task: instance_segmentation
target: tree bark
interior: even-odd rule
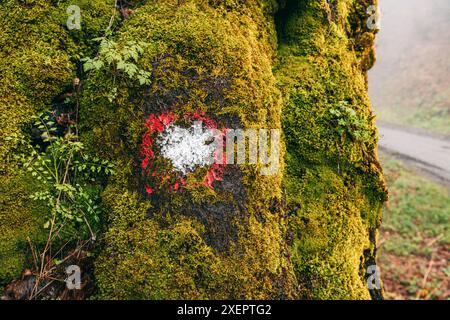
[[[117,80],[107,72],[80,74],[83,91],[80,103],[80,129],[82,140],[91,151],[114,162],[119,172],[109,180],[101,198],[108,209],[108,223],[95,265],[95,277],[100,299],[365,299],[382,297],[380,289],[369,290],[366,282],[368,266],[375,265],[377,231],[381,221],[381,207],[386,198],[386,191],[376,153],[377,135],[367,91],[366,72],[374,62],[373,41],[375,32],[367,29],[367,7],[374,3],[367,0],[287,0],[283,1],[267,0],[156,0],[129,2],[120,10],[127,13],[112,29],[114,41],[123,46],[131,41],[149,44],[137,65],[151,73],[151,84],[142,86],[123,80]],[[179,119],[188,114],[198,113],[218,124],[219,129],[282,130],[280,171],[269,175],[261,174],[262,164],[225,165],[222,178],[212,182],[212,188],[202,183],[207,168],[199,168],[186,177],[186,184],[179,190],[162,189],[150,194],[142,173],[140,147],[147,117],[170,113]],[[28,78],[11,76],[16,85],[12,87],[2,84],[2,99],[12,99],[5,108],[12,118],[19,119],[13,105],[25,97],[32,113],[51,107],[55,97],[77,70],[75,63],[81,50],[86,56],[96,51],[91,42],[80,44],[79,35],[54,27],[53,37],[66,40],[66,46],[58,49],[54,41],[38,40],[43,28],[22,36],[57,51],[59,56],[39,51],[43,58],[47,57],[61,74],[50,91],[36,99],[44,83],[49,85],[45,76],[28,84]],[[83,9],[87,28],[81,38],[101,34],[99,27],[88,27],[98,16],[102,22],[109,21],[108,1],[97,0]],[[58,7],[20,8],[24,15],[44,15],[64,8],[64,3]],[[13,122],[2,121],[2,130],[19,132],[24,119]],[[117,88],[117,96],[112,102],[109,98],[112,82]],[[2,66],[9,75],[18,67],[14,64]],[[31,89],[25,95],[17,89],[21,85],[29,85]],[[0,281],[9,278],[12,273],[0,271]],[[17,54],[24,44],[9,50]],[[24,65],[37,75],[32,63]],[[8,49],[2,49],[2,57],[6,58]],[[5,213],[5,226],[11,213]],[[2,198],[9,191],[2,187]],[[5,168],[12,165],[2,160]],[[1,209],[8,211],[12,203]],[[9,33],[16,27],[9,24]]]

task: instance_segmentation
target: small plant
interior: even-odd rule
[[[21,142],[29,152],[19,156],[24,168],[37,182],[40,188],[31,195],[32,200],[41,201],[49,208],[47,220],[44,227],[58,233],[64,230],[76,230],[77,236],[82,238],[89,234],[91,239],[95,239],[95,225],[99,224],[101,211],[99,207],[98,186],[95,182],[99,175],[108,175],[114,173],[112,164],[106,160],[87,154],[84,149],[84,145],[79,140],[73,125],[69,125],[67,132],[62,136],[58,135],[58,125],[50,115],[43,115],[35,118],[35,127],[40,131],[44,146],[35,146],[25,141]]]
[[[25,151],[16,156],[28,175],[34,180],[33,185],[35,191],[29,196],[32,200],[40,202],[49,209],[42,212],[46,217],[46,221],[43,227],[48,230],[47,240],[40,251],[29,241],[35,265],[36,280],[29,299],[34,299],[46,288],[48,284],[55,281],[56,267],[81,250],[86,248],[96,240],[96,233],[100,227],[101,216],[103,212],[99,195],[101,188],[99,180],[114,173],[113,163],[87,153],[83,144],[78,138],[76,122],[70,119],[70,114],[61,114],[56,116],[56,112],[51,114],[44,114],[35,117],[33,130],[39,132],[41,137],[39,143],[35,145],[23,138],[16,136],[8,137],[16,142]],[[64,258],[60,259],[64,249],[68,243],[76,244],[76,249],[70,251]],[[52,248],[58,241],[57,248]]]
[[[98,55],[94,58],[85,58],[81,60],[84,62],[83,68],[86,73],[92,70],[98,71],[103,70],[112,71],[113,86],[109,95],[108,98],[111,102],[117,97],[117,89],[116,84],[117,78],[126,78],[133,81],[137,81],[141,85],[149,85],[151,82],[151,73],[139,68],[137,64],[139,58],[143,53],[148,44],[143,42],[128,41],[125,45],[120,45],[106,36],[92,40],[100,42]]]
[[[344,142],[348,138],[353,141],[358,142],[362,144],[370,141],[371,137],[370,131],[368,129],[368,122],[365,118],[358,116],[355,110],[348,106],[348,102],[344,101],[341,101],[336,108],[330,109],[329,111],[332,116],[332,121],[335,127],[336,131],[341,137]]]

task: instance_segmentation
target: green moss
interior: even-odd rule
[[[360,260],[365,250],[370,247],[369,232],[364,220],[361,216],[363,211],[368,211],[372,209],[363,196],[358,184],[352,185],[351,177],[339,174],[327,166],[317,166],[306,170],[300,179],[294,176],[287,176],[287,188],[290,195],[298,195],[289,199],[289,203],[296,203],[300,204],[298,209],[291,213],[290,228],[293,243],[291,249],[295,268],[299,278],[301,295],[308,298],[319,299],[357,299],[370,297],[359,272]]]
[[[93,141],[92,147],[122,163],[132,161],[131,171],[136,169],[139,142],[146,114],[168,111],[180,114],[192,111],[201,110],[232,128],[280,128],[281,97],[272,73],[272,62],[275,52],[275,27],[269,13],[273,12],[273,2],[243,1],[185,1],[181,4],[177,1],[155,1],[138,7],[120,30],[117,40],[119,44],[130,40],[150,43],[140,62],[140,67],[152,72],[152,85],[143,89],[118,81],[119,98],[112,104],[107,100],[108,87],[111,83],[111,77],[104,73],[92,74],[88,85],[91,89],[84,97],[82,118],[84,131],[90,131],[85,141]],[[124,286],[121,297],[132,297],[131,288],[139,287],[142,279],[138,274],[142,272],[152,279],[160,277],[161,281],[147,280],[138,296],[149,298],[262,298],[291,297],[294,283],[284,243],[284,230],[281,217],[281,172],[273,176],[260,176],[257,166],[244,166],[240,168],[228,166],[224,181],[217,184],[213,192],[205,187],[194,187],[195,177],[189,178],[187,187],[179,194],[158,195],[148,212],[149,218],[132,227],[125,225],[110,228],[106,236],[106,247],[100,257],[97,271],[98,283],[102,297],[116,297],[113,288]],[[138,250],[136,246],[116,248],[113,238],[118,234],[133,238],[145,232],[152,233],[146,241],[147,250]],[[133,275],[121,276],[122,269],[115,269],[116,255],[126,255],[128,265],[138,265],[142,259],[158,258],[152,261],[152,270],[147,266],[134,269]],[[110,184],[137,191],[141,199],[145,199],[138,173]],[[188,245],[193,250],[174,252],[172,242],[183,248]],[[186,267],[201,262],[204,275],[199,276],[195,267]],[[183,293],[176,277],[180,277],[189,290]],[[120,213],[114,204],[111,209],[111,218]],[[168,244],[162,245],[159,239],[171,238]],[[108,277],[102,276],[106,269],[112,269]],[[178,260],[182,258],[188,264],[180,266]],[[215,273],[219,266],[222,270],[219,277]]]
[[[114,209],[114,214],[110,228],[105,239],[107,246],[105,250],[97,261],[97,280],[101,285],[102,291],[98,298],[119,299],[172,299],[183,298],[188,299],[209,297],[214,289],[214,281],[219,281],[221,270],[218,266],[219,259],[215,256],[211,248],[207,246],[201,236],[201,226],[185,218],[180,218],[172,222],[170,228],[162,228],[157,221],[147,219],[147,214],[150,204],[145,202],[140,202],[137,195],[126,191],[122,193],[115,189],[105,192],[105,199]]]
[[[84,22],[81,31],[69,32],[65,27],[67,16],[66,10],[71,1],[58,1],[58,7],[49,1],[2,1],[0,8],[0,24],[3,30],[0,36],[0,107],[0,173],[3,177],[0,181],[1,229],[0,266],[0,283],[2,284],[18,276],[26,260],[26,241],[25,236],[30,235],[41,226],[42,208],[35,208],[28,198],[30,190],[22,186],[29,184],[22,176],[13,155],[18,153],[16,140],[7,138],[12,136],[23,137],[32,116],[44,110],[52,110],[57,96],[70,89],[76,69],[75,60],[89,52],[88,45],[85,39],[97,35],[107,24],[107,14],[111,14],[111,7],[105,1],[82,1],[77,4],[82,8]]]
[[[326,2],[310,1],[297,2],[289,1],[285,10],[278,15],[281,21],[279,28],[280,35],[279,62],[276,71],[277,80],[286,98],[282,118],[287,145],[285,185],[290,218],[289,220],[292,260],[300,286],[300,295],[305,298],[320,299],[366,299],[370,297],[365,281],[365,266],[374,262],[375,236],[381,220],[381,205],[386,198],[386,192],[376,153],[377,134],[368,98],[365,78],[366,64],[359,51],[372,51],[372,37],[363,44],[359,37],[358,47],[353,43],[361,31],[348,21],[348,15],[359,1],[333,1],[330,6]],[[342,100],[359,115],[358,125],[363,130],[364,142],[341,133],[330,112],[340,105]],[[343,119],[342,125],[350,125],[352,119]],[[347,31],[352,28],[354,33],[347,37]]]
[[[0,58],[2,62],[0,69],[1,84],[0,95],[1,116],[0,120],[2,156],[7,154],[14,147],[13,142],[8,142],[4,139],[12,134],[20,134],[19,125],[29,122],[30,117],[37,112],[48,110],[57,96],[70,88],[75,74],[76,66],[74,62],[82,56],[91,52],[86,39],[99,35],[100,31],[107,25],[107,13],[111,12],[112,7],[103,1],[82,1],[78,3],[83,13],[82,17],[84,22],[81,30],[68,31],[64,26],[68,17],[66,9],[71,1],[58,1],[59,6],[54,6],[49,3],[30,1],[20,4],[13,0],[1,3],[0,22],[4,31],[0,39]],[[1,162],[0,170],[4,170],[5,160]]]
[[[380,207],[386,196],[376,152],[377,136],[367,94],[365,71],[373,62],[373,33],[364,33],[361,15],[365,1],[289,1],[278,16],[280,22],[276,28],[273,17],[279,5],[274,0],[206,0],[194,1],[159,0],[136,3],[134,11],[113,36],[120,46],[130,40],[150,43],[138,65],[152,74],[151,85],[143,87],[120,78],[115,79],[105,70],[82,77],[83,93],[81,98],[80,121],[83,142],[102,157],[112,160],[120,170],[108,184],[102,198],[109,208],[109,223],[96,264],[96,282],[100,298],[125,299],[176,299],[225,298],[248,299],[287,298],[369,298],[364,279],[364,267],[374,259],[376,230],[380,222]],[[0,215],[2,238],[0,249],[0,283],[17,276],[27,262],[25,236],[32,233],[39,240],[39,209],[27,202],[28,188],[10,155],[18,146],[3,137],[22,134],[32,114],[54,108],[59,95],[69,91],[79,57],[96,55],[96,46],[85,40],[100,35],[112,16],[112,1],[81,1],[82,30],[69,32],[64,27],[68,1],[50,2],[28,1],[24,4],[10,0],[1,4],[0,21],[5,31],[0,38],[0,81],[0,133],[1,145]],[[230,128],[283,128],[286,147],[285,166],[274,176],[260,176],[258,166],[228,166],[223,181],[216,183],[214,190],[197,186],[204,172],[200,170],[191,176],[182,192],[149,197],[144,193],[139,168],[139,145],[145,117],[152,113],[169,111],[180,115],[200,109]],[[355,111],[367,138],[363,141],[339,135],[331,110],[337,108],[343,100]],[[108,98],[112,86],[117,86],[118,98],[111,102]]]
[[[0,180],[0,286],[5,284],[11,279],[19,277],[23,269],[24,264],[31,261],[27,255],[29,251],[29,245],[28,238],[32,241],[37,241],[42,240],[43,231],[42,226],[44,222],[40,213],[41,208],[32,205],[27,195],[30,191],[30,181],[24,181],[19,177],[10,178],[12,177],[3,176]]]

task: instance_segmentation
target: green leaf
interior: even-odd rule
[[[104,65],[103,61],[96,59],[98,60],[94,60],[92,63],[92,68],[98,70],[100,70],[103,66]]]
[[[119,61],[117,64],[116,68],[119,70],[124,70],[126,69],[126,65],[124,61]]]
[[[86,61],[83,65],[83,68],[85,72],[87,72],[93,69],[94,67],[94,66],[91,60]]]

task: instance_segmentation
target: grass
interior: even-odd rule
[[[386,108],[377,108],[377,118],[384,122],[395,124],[412,128],[418,128],[426,131],[432,133],[450,137],[450,110],[435,108],[423,108],[419,107],[415,108],[411,107],[407,109],[386,107]]]
[[[449,299],[449,294],[448,290],[450,234],[449,226],[450,216],[450,193],[447,188],[425,178],[418,172],[405,166],[400,160],[391,155],[381,154],[381,158],[390,191],[390,200],[383,213],[383,222],[380,237],[379,262],[381,266],[383,281],[385,285],[387,299]]]

